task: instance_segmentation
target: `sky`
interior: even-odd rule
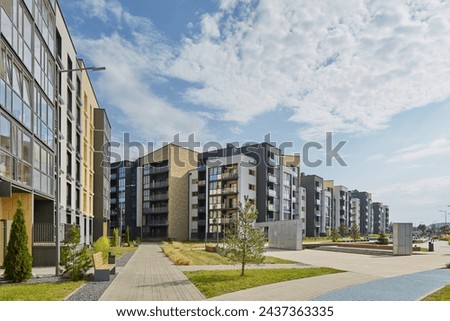
[[[301,155],[304,160],[322,162],[317,166],[302,164],[301,170],[307,174],[315,174],[351,189],[371,192],[373,201],[389,204],[392,222],[411,222],[415,225],[443,222],[450,211],[450,1],[403,1],[185,0],[60,0],[60,4],[79,56],[89,65],[106,66],[106,71],[90,74],[100,105],[107,110],[112,127],[112,139],[122,145],[114,152],[124,154],[124,135],[128,133],[130,141],[157,147],[166,142],[173,142],[177,133],[183,142],[191,133],[202,147],[209,142],[227,143],[262,142],[270,136],[270,141],[279,145],[292,143],[285,153]],[[333,157],[328,165],[327,156],[333,148],[340,161]],[[326,133],[332,136],[327,153]],[[134,147],[131,157],[139,155]]]

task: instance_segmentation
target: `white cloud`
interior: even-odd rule
[[[172,49],[165,45],[164,37],[156,30],[151,21],[143,17],[133,16],[128,12],[116,1],[108,1],[107,6],[104,0],[96,0],[93,4],[92,14],[102,19],[106,20],[114,18],[119,22],[117,30],[124,29],[132,36],[127,38],[117,31],[109,35],[104,35],[96,39],[91,39],[80,37],[74,37],[77,49],[94,64],[106,66],[106,71],[95,75],[98,79],[95,84],[97,94],[101,93],[101,100],[105,108],[118,110],[124,118],[116,120],[124,130],[138,135],[137,139],[148,141],[158,141],[165,140],[171,142],[175,134],[180,133],[184,136],[195,133],[197,139],[209,137],[205,119],[199,114],[183,110],[172,105],[170,101],[155,93],[153,86],[167,81],[161,71],[172,54]],[[84,5],[89,2],[83,0]]]
[[[450,154],[450,140],[446,138],[440,138],[433,141],[428,144],[417,144],[400,150],[391,158],[386,161],[388,163],[403,162],[407,162],[416,161],[421,159],[428,158],[436,156]]]
[[[385,185],[373,191],[374,198],[382,200],[387,203],[402,204],[403,208],[407,207],[420,206],[424,207],[425,213],[431,209],[425,207],[431,205],[437,206],[445,200],[444,196],[448,194],[444,192],[450,188],[450,175],[445,176],[430,177],[409,181],[404,181]]]
[[[433,102],[443,100],[449,96],[450,44],[448,37],[450,30],[450,3],[441,1],[428,1],[425,6],[409,1],[403,3],[382,1],[369,2],[353,1],[278,1],[262,0],[258,1],[221,1],[218,13],[203,15],[200,33],[184,40],[178,56],[173,60],[168,73],[172,76],[191,82],[192,86],[184,93],[187,101],[222,111],[224,120],[247,122],[257,115],[282,107],[292,108],[292,121],[309,125],[303,136],[323,135],[323,131],[364,132],[384,128],[393,116],[404,111]]]

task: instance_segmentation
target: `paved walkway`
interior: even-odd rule
[[[350,301],[365,300],[386,301],[419,300],[428,294],[450,283],[450,269],[442,269],[450,260],[450,246],[445,242],[435,242],[435,252],[421,253],[403,257],[367,255],[311,250],[298,251],[276,250],[268,249],[268,255],[296,261],[301,263],[293,265],[278,265],[281,268],[292,267],[303,268],[309,266],[323,266],[337,268],[348,272],[272,284],[215,297],[209,300],[244,301],[265,301],[336,300]],[[185,276],[182,271],[199,269],[199,267],[176,267],[165,257],[158,244],[141,244],[126,266],[118,269],[118,274],[99,300],[112,301],[173,301],[204,300],[203,296]],[[240,266],[201,266],[200,269],[218,270],[223,269],[238,269]],[[32,273],[43,275],[54,273],[54,268],[34,268]],[[268,265],[266,267],[276,267],[277,265]]]
[[[204,300],[203,296],[191,282],[186,277],[179,268],[172,264],[166,256],[162,252],[158,244],[141,244],[136,252],[125,267],[119,271],[116,277],[100,299],[104,301],[177,301]]]

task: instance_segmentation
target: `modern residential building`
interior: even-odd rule
[[[94,108],[94,122],[95,126],[94,137],[94,147],[95,151],[94,156],[94,225],[94,240],[95,240],[102,236],[107,236],[109,231],[110,217],[110,152],[111,130],[111,126],[106,113],[105,109],[99,108]]]
[[[300,200],[299,205],[300,217],[302,224],[302,238],[305,238],[306,236],[306,188],[302,186],[300,186],[298,187],[299,193],[299,198]]]
[[[111,223],[110,228],[111,230],[117,228],[123,236],[127,227],[130,229],[130,237],[133,239],[140,237],[140,227],[138,226],[137,215],[137,169],[138,162],[125,160],[125,161],[116,162],[111,164],[110,178],[111,190],[110,202],[111,204]]]
[[[323,178],[319,176],[315,175],[306,175],[303,173],[301,173],[301,186],[306,189],[306,237],[316,237],[322,235],[326,235],[326,231],[324,228],[326,224],[324,223],[325,219],[322,212],[322,202],[323,196],[322,192],[323,188]]]
[[[389,227],[389,206],[384,204],[380,202],[374,202],[372,203],[373,213],[373,233],[378,234],[382,231],[386,232]]]
[[[239,155],[231,155],[223,157],[216,157],[209,159],[203,159],[204,163],[198,168],[190,172],[189,185],[189,239],[193,240],[197,240],[205,237],[205,231],[207,231],[206,238],[223,238],[224,231],[236,222],[238,216],[240,204],[244,204],[246,198],[255,203],[256,203],[256,184],[257,184],[255,160],[252,158],[241,154]],[[199,234],[199,227],[202,228]]]
[[[351,198],[350,217],[351,218],[350,221],[351,225],[357,224],[356,225],[360,226],[361,221],[360,214],[360,199],[358,198]]]
[[[350,194],[348,191],[347,187],[340,185],[335,185],[333,180],[324,180],[324,189],[332,189],[333,199],[333,204],[331,224],[332,227],[338,229],[342,226],[348,229],[352,228],[351,227],[350,208]]]
[[[22,201],[34,265],[52,265],[56,263],[56,240],[63,241],[68,225],[75,224],[81,228],[81,243],[87,244],[93,241],[93,219],[92,146],[93,142],[92,125],[92,116],[86,109],[88,105],[97,105],[91,83],[80,69],[84,68],[83,62],[77,59],[76,52],[59,6],[56,0],[1,0],[0,33],[0,47],[0,191],[0,266],[8,239],[7,234],[20,196]]]
[[[197,168],[198,158],[198,153],[194,151],[172,144],[168,144],[159,149],[154,151],[139,159],[139,166],[142,170],[138,169],[137,182],[137,216],[138,226],[142,228],[142,239],[145,240],[171,238],[169,239],[186,240],[189,238],[189,174],[193,169]]]
[[[360,215],[360,219],[359,223],[361,235],[367,235],[373,233],[373,221],[372,204],[371,193],[365,192],[361,192],[357,190],[353,190],[351,193],[351,198],[354,199],[356,198],[359,199],[360,210],[359,215]]]
[[[232,183],[237,187],[238,201],[242,202],[245,195],[255,195],[258,214],[257,222],[267,222],[300,219],[301,200],[302,196],[299,184],[299,157],[282,154],[281,150],[268,143],[246,145],[238,148],[229,143],[226,148],[203,153],[199,155],[199,162],[198,173],[190,172],[193,180],[197,179],[199,183],[191,186],[193,192],[198,191],[199,199],[191,199],[192,205],[199,209],[191,209],[191,215],[197,223],[191,224],[192,229],[197,230],[197,234],[191,230],[191,238],[203,239],[214,237],[208,221],[217,213],[209,211],[209,199],[217,185],[208,185],[209,168],[215,168],[212,164],[220,164],[225,167],[216,170],[226,170],[226,164],[233,167],[236,174],[236,182]],[[219,186],[227,188],[224,182],[219,182]]]
[[[17,205],[18,198],[22,200],[27,232],[29,237],[29,246],[34,258],[34,263],[39,264],[38,256],[51,253],[54,261],[55,249],[50,250],[45,243],[46,239],[33,239],[33,235],[39,237],[49,233],[54,236],[54,227],[55,176],[54,167],[55,145],[54,141],[55,119],[54,101],[56,84],[55,77],[55,38],[56,6],[54,1],[0,1],[1,10],[0,19],[0,149],[0,184],[2,192],[0,196],[0,265],[2,265],[10,227]],[[32,233],[33,225],[38,230],[43,230],[42,234]]]

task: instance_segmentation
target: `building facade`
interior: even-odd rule
[[[326,235],[326,230],[322,229],[325,225],[324,220],[322,213],[322,202],[323,178],[319,176],[315,175],[305,175],[303,172],[301,175],[301,186],[305,188],[306,192],[306,237],[317,237],[321,235]]]
[[[110,178],[111,190],[110,202],[111,206],[111,221],[110,228],[111,230],[117,228],[120,234],[124,235],[126,228],[128,227],[130,231],[130,236],[133,240],[140,237],[140,227],[138,226],[137,215],[137,167],[138,163],[133,161],[120,161],[111,164]]]
[[[68,228],[74,223],[80,227],[82,244],[87,244],[93,241],[93,207],[92,160],[92,141],[91,122],[82,97],[92,100],[93,93],[90,81],[82,82],[86,77],[79,68],[84,68],[83,62],[77,59],[76,52],[57,0],[2,0],[0,18],[1,35],[0,44],[0,188],[0,237],[0,266],[3,259],[8,233],[19,196],[22,201],[34,265],[52,265],[56,263],[56,240],[62,241]]]
[[[94,229],[93,237],[95,241],[102,236],[107,236],[110,228],[110,155],[111,127],[106,111],[101,108],[95,108],[94,111],[94,150],[95,148],[94,157]]]
[[[189,237],[189,182],[188,177],[191,170],[197,168],[198,156],[197,152],[172,144],[168,144],[161,148],[152,152],[145,156],[139,159],[139,166],[142,170],[138,169],[137,182],[137,198],[138,202],[137,207],[138,225],[143,228],[141,234],[143,240],[162,239],[167,239],[187,240]]]
[[[351,199],[359,199],[360,212],[359,210],[360,219],[359,223],[361,235],[368,235],[373,233],[373,221],[372,204],[372,200],[371,193],[365,192],[361,192],[357,190],[353,190],[351,193]]]
[[[189,187],[189,239],[193,240],[218,238],[223,238],[224,231],[237,221],[240,205],[245,203],[246,197],[252,202],[256,203],[256,168],[254,159],[241,154],[205,160],[205,165],[190,172]],[[200,225],[202,228],[199,234]]]

